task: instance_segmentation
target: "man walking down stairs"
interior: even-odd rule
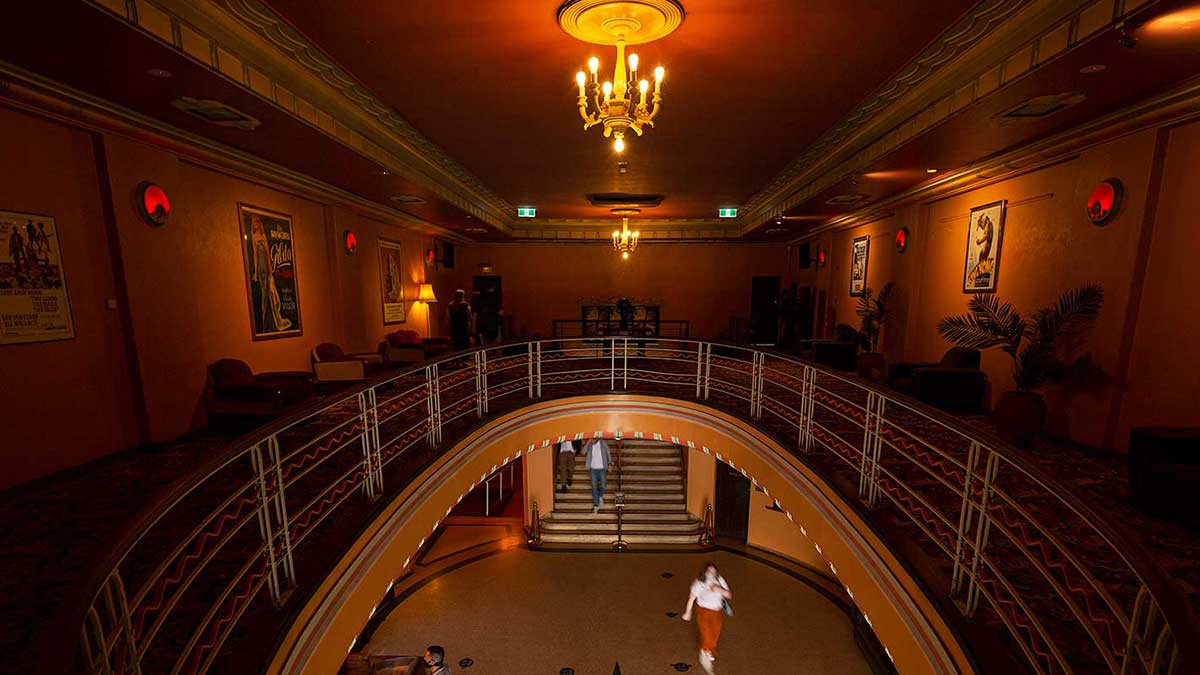
[[[586,453],[579,453],[574,461],[571,485],[566,491],[556,492],[553,512],[541,521],[542,541],[549,544],[573,544],[609,548],[618,538],[618,518],[616,494],[620,488],[624,495],[624,512],[621,519],[621,540],[632,545],[677,545],[698,544],[702,523],[687,512],[683,448],[668,443],[640,440],[609,441],[612,464],[607,477],[607,484],[597,512],[593,512],[591,485]],[[571,455],[562,455],[559,460],[568,459]]]

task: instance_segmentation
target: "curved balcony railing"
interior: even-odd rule
[[[265,663],[289,614],[312,590],[360,528],[453,440],[491,415],[544,397],[628,390],[698,400],[756,422],[864,506],[892,510],[919,546],[901,557],[924,556],[944,569],[942,592],[964,616],[997,627],[1007,648],[1033,672],[1181,673],[1197,667],[1195,614],[1157,564],[1064,485],[995,437],[889,391],[786,355],[740,346],[690,340],[603,338],[521,342],[455,354],[330,397],[249,434],[211,462],[182,477],[114,543],[109,557],[98,561],[89,595],[73,618],[82,642],[74,668],[100,673],[151,672],[189,673],[246,671],[246,663]]]

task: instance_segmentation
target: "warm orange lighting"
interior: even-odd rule
[[[623,252],[622,253],[622,259],[627,260],[630,258],[629,254],[627,251]]]
[[[938,172],[938,169],[934,168],[930,168],[926,169],[926,174],[934,174]]]
[[[433,303],[438,302],[431,284],[427,283],[421,283],[417,300],[418,302]]]
[[[1195,30],[1200,27],[1200,7],[1191,7],[1172,12],[1152,20],[1146,24],[1145,29],[1150,32],[1175,32]]]

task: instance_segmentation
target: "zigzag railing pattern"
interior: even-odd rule
[[[751,420],[787,444],[868,510],[889,509],[906,528],[926,559],[946,570],[946,597],[963,615],[995,627],[1011,651],[1033,673],[1107,672],[1153,675],[1185,671],[1195,639],[1194,613],[1180,610],[1165,574],[1066,488],[991,435],[869,383],[781,354],[742,346],[686,340],[609,337],[514,343],[448,356],[330,397],[253,432],[206,466],[196,468],[137,520],[97,571],[98,586],[81,612],[79,668],[96,673],[221,673],[253,651],[260,662],[293,606],[319,582],[319,569],[357,527],[366,522],[446,447],[490,415],[520,408],[536,398],[627,390],[695,400]]]

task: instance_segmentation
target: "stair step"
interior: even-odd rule
[[[589,509],[585,511],[573,511],[555,510],[548,518],[557,521],[571,521],[582,520],[598,522],[616,522],[616,511],[603,511],[598,514],[592,514]],[[627,523],[633,516],[639,521],[674,522],[691,522],[695,518],[685,511],[675,512],[640,512],[632,516],[627,509],[625,519]]]
[[[627,490],[624,494],[626,504],[642,502],[662,502],[685,501],[685,496],[682,491],[670,492],[632,492]],[[590,503],[592,499],[590,491],[582,491],[557,493],[555,503],[581,502],[586,501]],[[605,493],[603,500],[606,503],[615,503],[615,495],[613,490]]]
[[[648,482],[632,483],[624,485],[625,494],[652,492],[683,492],[683,482],[677,481],[670,482]],[[567,493],[578,493],[591,494],[591,484],[581,484],[577,482],[567,487]],[[616,490],[614,483],[610,482],[607,486],[606,494],[615,494]],[[564,494],[562,491],[557,494]]]
[[[680,535],[661,533],[638,533],[622,532],[622,540],[632,544],[698,544],[699,533],[684,535]],[[609,545],[616,540],[616,536],[605,533],[591,533],[587,534],[575,533],[544,533],[542,539],[545,543],[563,543]]]
[[[641,465],[666,465],[681,466],[683,461],[677,456],[653,455],[631,455],[625,452],[621,458],[622,464],[626,466],[634,464]],[[585,458],[577,458],[576,465],[582,466],[585,461]],[[614,456],[613,459],[615,464],[618,457]]]
[[[682,482],[682,477],[679,473],[643,472],[630,473],[625,471],[620,479],[625,483],[640,482],[658,482],[669,481]],[[590,476],[587,472],[579,471],[572,474],[572,482],[575,484],[585,484],[590,485]],[[617,483],[617,478],[615,474],[610,471],[606,481],[609,485]]]
[[[681,500],[676,502],[645,502],[626,506],[625,511],[627,515],[646,512],[686,512],[686,503]],[[590,512],[592,508],[591,500],[585,501],[559,503],[555,504],[553,512]],[[616,508],[610,500],[600,506],[600,513],[616,513]]]
[[[682,467],[677,464],[673,465],[663,464],[635,464],[625,463],[622,467],[622,472],[627,475],[631,473],[667,473],[682,474]],[[589,470],[582,463],[578,463],[575,468],[574,473],[586,475]],[[616,469],[615,466],[608,472],[611,474],[615,473]]]
[[[582,521],[558,522],[551,519],[542,523],[541,527],[543,532],[610,532],[615,535],[618,529],[616,519],[609,522],[592,522]],[[622,532],[665,532],[679,534],[699,533],[699,523],[672,523],[633,521],[626,518],[622,525]]]

